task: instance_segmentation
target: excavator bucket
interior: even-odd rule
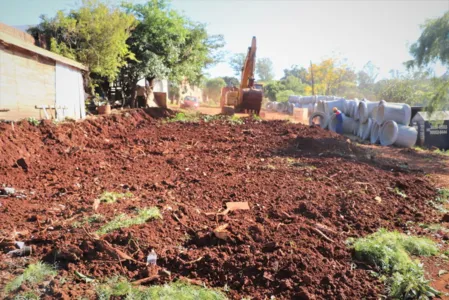
[[[263,93],[261,90],[253,89],[243,89],[242,101],[238,108],[239,108],[239,111],[259,115],[261,109],[263,97]]]

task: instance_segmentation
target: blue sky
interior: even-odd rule
[[[367,61],[372,61],[379,69],[379,78],[389,77],[389,70],[394,69],[404,70],[402,63],[411,58],[408,51],[410,44],[417,40],[421,31],[419,25],[429,18],[439,17],[449,10],[449,0],[439,1],[425,0],[403,1],[337,1],[265,0],[261,1],[251,0],[172,0],[172,6],[194,20],[206,23],[211,34],[223,34],[226,42],[225,50],[229,53],[245,52],[254,34],[258,40],[258,57],[269,57],[273,61],[277,79],[283,75],[283,69],[295,64],[307,66],[311,59],[314,63],[328,57],[335,56],[346,59],[356,69],[361,69]],[[40,14],[54,15],[57,10],[75,8],[79,0],[0,0],[0,22],[12,25],[37,24]],[[232,75],[232,71],[226,63],[221,63],[206,71],[212,76]],[[441,66],[436,66],[436,74],[442,74],[444,70]]]

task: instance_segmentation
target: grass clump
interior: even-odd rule
[[[449,201],[449,189],[442,188],[437,190],[437,196],[435,200],[440,203],[445,203]]]
[[[106,191],[101,194],[99,198],[101,202],[108,203],[106,204],[111,204],[116,202],[119,200],[133,197],[134,195],[131,193],[130,192],[124,193],[110,192]]]
[[[72,227],[77,228],[81,227],[87,224],[99,223],[103,221],[104,221],[104,216],[100,214],[95,214],[88,216],[84,217],[81,221],[77,221],[72,224]]]
[[[15,300],[39,300],[40,298],[40,296],[34,292],[33,291],[29,291],[27,292],[21,293],[15,296],[14,299]]]
[[[375,267],[382,273],[388,276],[383,277],[388,289],[390,296],[394,298],[411,299],[428,299],[440,293],[428,285],[429,281],[424,278],[424,270],[418,260],[413,260],[409,255],[422,256],[428,256],[438,254],[438,249],[435,243],[431,239],[416,237],[412,237],[395,231],[392,232],[382,229],[377,232],[366,237],[351,242],[356,259],[364,261]]]
[[[40,283],[47,279],[47,278],[56,276],[57,274],[56,270],[51,266],[47,264],[41,262],[37,262],[37,263],[29,265],[22,274],[18,276],[11,281],[6,285],[4,290],[6,294],[14,291],[18,289],[22,284],[26,283],[35,284]]]
[[[179,112],[174,117],[170,118],[167,122],[181,122],[185,123],[190,122],[199,122],[201,118],[201,114],[197,112],[193,113],[189,113]]]
[[[109,232],[113,231],[117,229],[130,227],[134,225],[139,225],[144,223],[151,219],[161,219],[162,215],[157,207],[149,207],[151,208],[146,208],[139,210],[137,216],[133,217],[125,214],[121,214],[114,218],[114,219],[103,226],[97,231],[97,234],[105,234]]]
[[[233,125],[240,125],[244,124],[244,123],[243,119],[239,117],[236,115],[231,115],[233,116],[228,116],[227,118],[227,122]]]
[[[129,281],[122,277],[115,277],[100,285],[96,289],[97,296],[101,300],[108,300],[112,297],[122,297],[126,299],[140,300],[149,299],[172,300],[170,299],[189,300],[222,300],[226,299],[225,295],[219,291],[211,289],[178,282],[162,285],[154,286],[147,288],[133,286]]]
[[[37,119],[33,117],[28,117],[30,118],[27,118],[28,123],[29,123],[34,126],[38,126],[40,123],[41,122]]]
[[[449,150],[442,150],[438,149],[434,151],[434,153],[442,155],[449,156]]]

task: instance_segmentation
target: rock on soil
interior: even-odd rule
[[[344,245],[347,238],[365,236],[381,227],[402,230],[408,221],[430,223],[440,219],[426,202],[436,196],[433,187],[423,175],[393,171],[387,165],[376,165],[364,151],[335,134],[318,128],[278,121],[262,122],[247,121],[242,125],[233,125],[218,121],[203,123],[164,123],[156,119],[165,112],[154,110],[129,112],[127,117],[115,115],[55,126],[49,123],[36,127],[24,122],[16,125],[13,131],[8,124],[0,124],[0,184],[28,192],[26,199],[0,198],[2,218],[0,233],[5,235],[15,229],[30,232],[22,240],[33,247],[33,257],[59,266],[61,275],[72,276],[75,270],[85,275],[100,278],[122,274],[132,281],[151,276],[151,269],[144,263],[149,252],[155,248],[159,266],[169,271],[169,276],[158,278],[153,284],[185,277],[218,288],[229,287],[229,298],[238,299],[247,296],[264,300],[272,295],[279,299],[351,299],[374,298],[383,291],[383,286],[361,268],[354,268],[350,250]],[[94,232],[119,213],[134,214],[136,208],[159,206],[164,219],[112,232],[97,240]],[[135,196],[112,204],[101,203],[96,212],[92,207],[95,199],[104,191],[131,192]],[[70,285],[61,283],[55,290],[69,298],[93,294],[91,284]],[[250,210],[236,210],[224,215],[206,214],[225,210],[227,202],[245,202],[249,202]],[[79,222],[94,214],[104,215],[104,221],[73,227],[74,222]],[[228,223],[226,239],[217,238],[213,229]],[[119,261],[105,242],[133,259]],[[405,199],[394,192],[395,187],[407,194]]]

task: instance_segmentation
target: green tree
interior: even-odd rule
[[[306,85],[302,83],[300,79],[298,77],[291,75],[288,76],[280,81],[280,82],[283,86],[285,90],[290,90],[294,92],[294,94],[301,95],[303,95],[305,93],[305,89]]]
[[[225,82],[227,87],[228,86],[234,86],[238,87],[240,85],[239,81],[240,80],[234,77],[224,76],[225,77],[221,77]]]
[[[284,86],[278,81],[273,81],[266,84],[264,86],[264,95],[271,101],[277,101],[276,95],[281,91],[284,90]]]
[[[256,67],[256,73],[258,77],[258,80],[263,81],[271,81],[274,77],[273,64],[270,58],[261,58],[257,60]]]
[[[218,102],[220,99],[221,93],[221,89],[226,85],[225,81],[221,78],[216,78],[206,81],[205,87],[205,91],[209,98],[213,100],[214,102]]]
[[[423,30],[417,42],[412,45],[410,49],[410,52],[414,59],[405,63],[409,68],[427,66],[435,62],[440,61],[445,67],[449,66],[449,10],[442,17],[429,20],[422,26]],[[443,77],[441,78],[435,78],[432,80],[433,86],[433,94],[431,97],[428,107],[428,111],[432,112],[443,107],[449,103],[449,81]]]
[[[308,80],[307,75],[307,69],[303,67],[299,67],[298,65],[294,65],[289,69],[284,69],[284,76],[280,79],[282,80],[286,79],[288,76],[292,76],[296,77],[301,80],[302,83],[306,84],[311,85],[311,81]]]
[[[41,15],[41,23],[35,27],[29,29],[29,31],[34,37],[43,36],[47,38],[47,44],[50,45],[50,50],[57,53],[80,62],[88,67],[91,75],[90,85],[93,86],[104,78],[111,81],[116,79],[121,67],[125,66],[127,59],[132,60],[135,58],[126,43],[135,25],[135,20],[133,16],[129,15],[118,9],[107,5],[96,0],[83,0],[80,8],[75,10],[71,10],[67,15],[60,11],[52,19]]]
[[[314,86],[315,94],[328,95],[338,95],[343,96],[348,90],[353,89],[356,85],[356,73],[344,63],[334,58],[324,59],[320,64],[314,64],[310,67],[306,78],[311,81],[312,77],[311,72],[313,68]],[[312,86],[306,86],[306,94],[311,94],[312,90]]]
[[[129,46],[137,60],[129,60],[127,65],[122,69],[121,76],[124,85],[132,96],[130,103],[134,103],[137,80],[145,77],[150,83],[156,78],[167,78],[173,82],[179,83],[187,78],[188,83],[197,84],[203,79],[203,69],[212,65],[220,59],[221,54],[219,50],[223,47],[223,36],[209,36],[204,25],[190,20],[169,7],[164,0],[155,0],[140,4],[124,4],[127,13],[134,15],[139,22],[128,41]]]
[[[235,75],[239,77],[241,76],[242,69],[245,61],[246,55],[247,54],[241,53],[237,53],[233,55],[232,55],[229,60],[229,64],[232,69],[233,70]]]
[[[287,102],[289,97],[289,96],[294,95],[294,92],[291,90],[282,90],[276,94],[276,100],[279,102]]]

